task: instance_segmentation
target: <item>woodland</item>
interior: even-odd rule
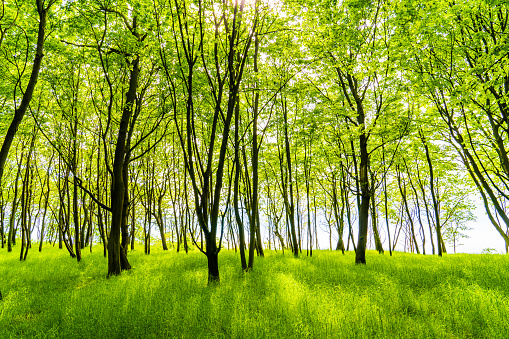
[[[314,256],[320,235],[328,239],[328,248],[344,252],[353,250],[352,263],[369,264],[368,248],[390,256],[398,244],[410,253],[439,255],[456,250],[474,218],[475,200],[480,198],[491,224],[509,247],[509,103],[509,4],[501,0],[343,0],[1,0],[0,13],[0,235],[2,251],[17,251],[20,261],[30,261],[30,252],[49,245],[57,247],[79,262],[87,260],[86,251],[99,250],[108,258],[103,271],[109,277],[131,269],[130,252],[135,246],[148,255],[154,246],[177,252],[200,251],[206,256],[208,284],[220,282],[220,250],[227,248],[239,252],[238,270],[251,271],[265,250],[287,251],[293,257]]]

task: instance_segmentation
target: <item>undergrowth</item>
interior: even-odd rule
[[[207,287],[206,257],[196,250],[188,254],[156,249],[148,256],[141,251],[130,251],[129,256],[133,269],[119,276],[106,279],[107,262],[98,246],[93,253],[84,253],[82,262],[78,263],[62,250],[47,246],[42,252],[30,251],[26,262],[19,262],[17,252],[0,251],[0,290],[4,298],[0,303],[0,338],[296,338],[509,338],[509,256],[485,254],[444,255],[443,258],[395,252],[393,256],[367,252],[367,265],[355,265],[353,252],[313,251],[313,257],[302,256],[297,260],[288,253],[266,251],[266,258],[256,258],[253,272],[242,273],[238,253],[224,250],[219,254],[221,282],[218,286]]]

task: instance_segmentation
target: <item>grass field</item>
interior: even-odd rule
[[[78,264],[64,251],[47,246],[40,255],[35,249],[30,251],[26,262],[21,263],[17,252],[0,251],[0,290],[4,297],[0,304],[0,338],[303,338],[509,338],[509,256],[485,254],[446,255],[442,257],[395,253],[393,257],[367,252],[367,266],[355,266],[353,253],[315,251],[312,258],[304,256],[296,260],[287,253],[267,251],[266,257],[255,259],[255,270],[248,274],[241,273],[239,255],[232,251],[223,250],[219,255],[221,280],[220,286],[207,287],[206,257],[196,251],[189,254],[156,250],[148,257],[140,250],[128,253],[133,270],[106,280],[107,262],[98,246],[92,254],[84,252],[84,261]]]

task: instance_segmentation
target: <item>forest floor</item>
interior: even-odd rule
[[[367,252],[367,266],[355,265],[353,252],[313,251],[313,257],[293,258],[289,252],[266,251],[266,258],[256,258],[253,273],[241,273],[239,253],[224,250],[219,254],[221,282],[218,286],[207,287],[206,257],[196,250],[188,254],[156,249],[149,256],[144,255],[141,247],[128,253],[133,270],[106,280],[107,264],[100,247],[95,247],[93,253],[83,252],[83,261],[79,263],[69,257],[66,251],[47,246],[40,254],[36,249],[30,250],[26,262],[19,262],[19,247],[9,254],[5,249],[0,252],[0,290],[4,298],[0,303],[0,338],[302,338],[509,338],[509,256],[488,254],[465,254],[438,256],[399,253],[380,255],[373,251]]]

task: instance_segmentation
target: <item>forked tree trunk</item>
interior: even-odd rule
[[[126,95],[126,101],[124,105],[122,117],[120,123],[114,157],[112,181],[111,204],[112,219],[110,230],[110,235],[108,241],[108,276],[121,274],[122,266],[126,267],[128,262],[124,252],[122,257],[123,248],[122,250],[120,234],[122,227],[123,211],[124,207],[125,193],[127,182],[124,182],[124,177],[123,173],[126,148],[126,142],[129,120],[132,114],[135,103],[139,72],[139,56],[132,63],[132,68],[130,72],[130,77],[129,88]]]

